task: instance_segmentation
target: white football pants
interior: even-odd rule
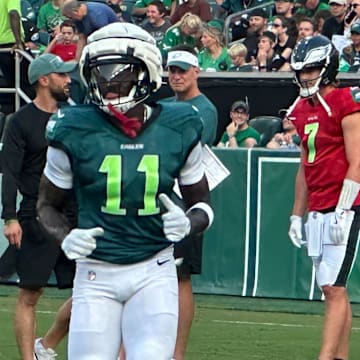
[[[128,265],[118,265],[89,259],[78,261],[73,292],[73,301],[69,333],[68,352],[68,360],[116,360],[118,355],[121,342],[125,345],[126,360],[168,360],[172,358],[176,340],[178,311],[178,285],[172,247],[162,251],[152,258],[140,263]]]

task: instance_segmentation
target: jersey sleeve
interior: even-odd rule
[[[340,96],[336,100],[339,105],[339,114],[338,118],[340,121],[345,117],[355,112],[360,112],[360,88],[358,87],[349,87],[347,88],[343,88]]]
[[[54,148],[50,146],[47,152],[47,161],[44,170],[44,174],[53,184],[62,189],[71,189],[73,186],[73,176],[69,159],[66,153],[59,149]]]
[[[185,164],[180,172],[179,180],[179,184],[184,185],[191,185],[196,183],[200,181],[204,174],[204,166],[202,162],[202,147],[200,141],[193,149],[188,156]]]

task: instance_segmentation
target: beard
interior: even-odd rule
[[[68,91],[67,93],[65,89],[50,89],[50,93],[53,98],[58,102],[64,102],[68,100],[69,96]]]

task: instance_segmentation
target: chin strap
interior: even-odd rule
[[[140,130],[142,126],[141,122],[136,118],[129,118],[121,112],[117,110],[115,106],[111,104],[108,104],[107,106],[110,112],[119,122],[121,129],[125,134],[131,138],[135,138]]]
[[[322,96],[317,91],[316,96],[323,107],[327,113],[330,118],[332,116],[332,112],[331,109]],[[291,117],[291,113],[294,109],[297,104],[302,97],[300,96],[298,96],[294,102],[288,109],[286,113],[287,118],[288,117]]]
[[[319,101],[324,108],[330,118],[332,115],[332,114],[331,110],[329,106],[324,99],[320,94],[318,91],[316,94]]]

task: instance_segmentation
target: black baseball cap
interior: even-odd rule
[[[240,101],[236,101],[232,104],[231,109],[232,112],[238,110],[238,109],[242,109],[246,112],[244,113],[249,113],[249,105],[244,101],[238,100]]]

